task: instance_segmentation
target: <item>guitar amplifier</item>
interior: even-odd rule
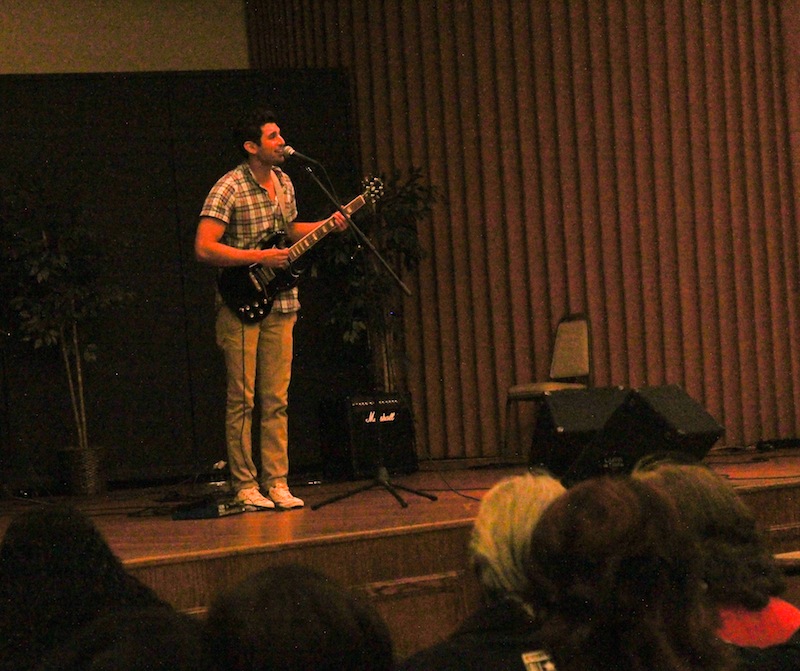
[[[321,440],[320,444],[324,477],[332,479],[356,479],[377,477],[379,466],[385,466],[389,473],[411,473],[418,470],[413,423],[409,401],[400,395],[388,393],[354,396],[323,404],[320,415]]]

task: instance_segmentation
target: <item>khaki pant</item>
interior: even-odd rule
[[[225,305],[218,308],[216,324],[216,340],[224,355],[227,373],[226,440],[231,483],[234,492],[261,484],[265,494],[269,487],[278,482],[286,482],[288,471],[288,424],[287,405],[293,353],[293,330],[298,314],[272,311],[265,319],[257,323],[245,324]],[[260,452],[262,471],[260,478],[253,460],[252,445],[252,414],[255,400],[259,402],[260,420]]]

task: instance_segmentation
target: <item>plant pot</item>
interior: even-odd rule
[[[67,493],[84,496],[98,494],[106,491],[106,481],[102,461],[102,448],[92,447],[88,449],[71,448],[62,449],[59,453],[59,464],[62,484],[66,487]]]

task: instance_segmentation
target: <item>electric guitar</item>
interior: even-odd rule
[[[285,269],[269,268],[256,263],[245,266],[226,267],[219,273],[217,282],[219,291],[225,304],[245,323],[253,323],[261,321],[269,315],[278,292],[295,286],[305,269],[300,262],[302,256],[329,233],[335,229],[335,218],[331,216],[297,242],[289,247],[289,267]],[[383,196],[383,182],[378,178],[372,178],[365,181],[364,192],[342,208],[345,213],[350,216],[367,204],[373,205]],[[282,230],[271,234],[259,243],[259,249],[286,248],[289,242],[287,234]]]

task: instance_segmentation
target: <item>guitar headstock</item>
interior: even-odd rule
[[[369,203],[373,205],[384,196],[384,186],[382,180],[378,177],[365,177],[362,183],[363,187],[363,193],[364,197]]]

